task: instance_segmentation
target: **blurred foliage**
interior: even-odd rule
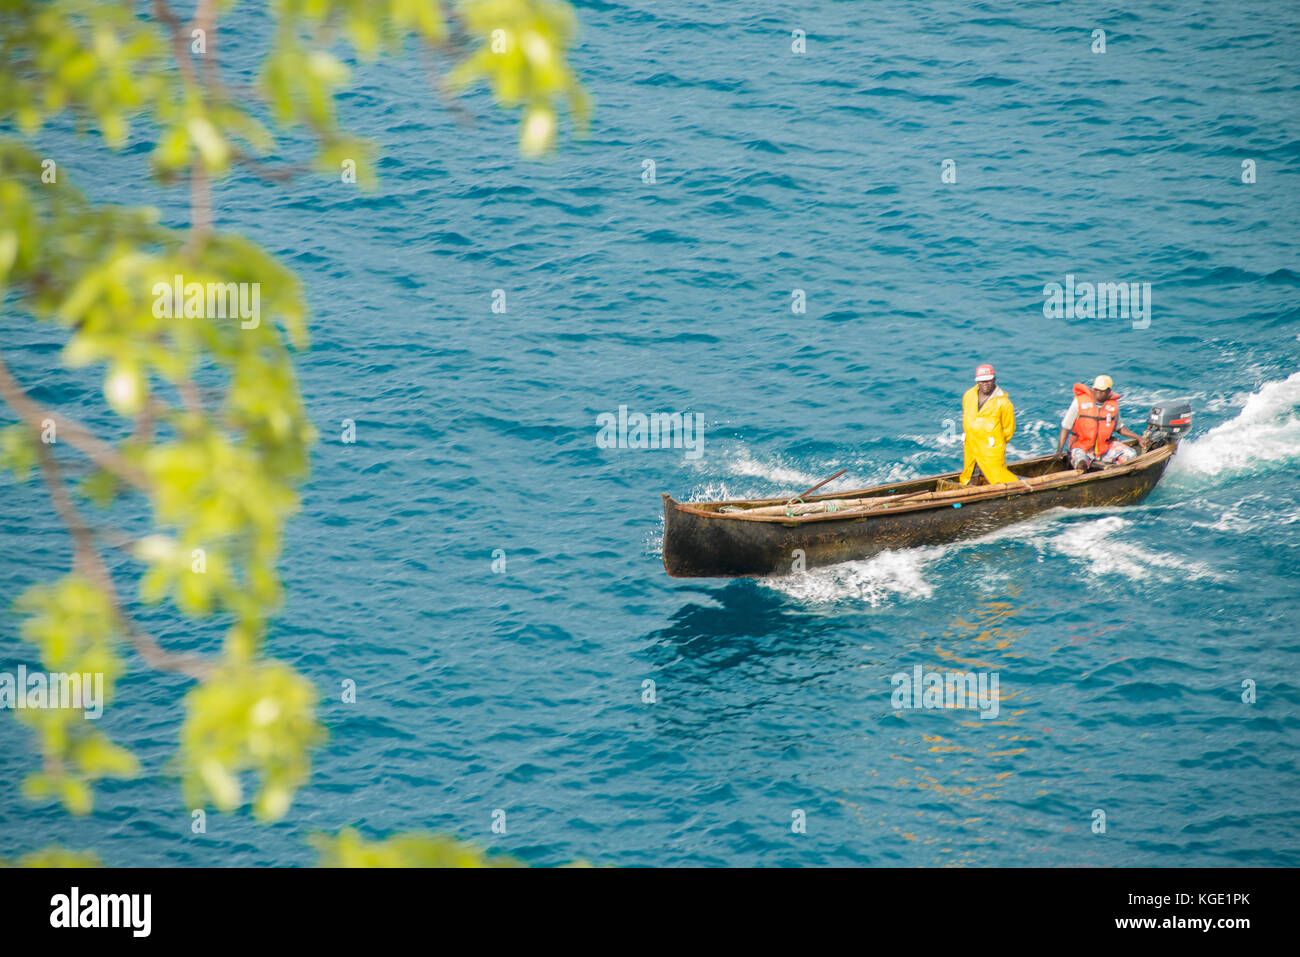
[[[356,161],[359,183],[372,183],[374,145],[340,128],[334,99],[351,79],[345,56],[369,62],[382,52],[398,56],[411,38],[452,62],[447,87],[457,92],[483,82],[501,107],[524,109],[519,145],[526,156],[541,155],[553,147],[560,113],[567,107],[579,129],[586,128],[590,102],[567,60],[576,32],[576,19],[568,3],[544,0],[273,0],[267,6],[274,25],[253,89],[230,88],[219,79],[220,35],[193,37],[197,25],[159,19],[160,10],[175,18],[164,2],[143,6],[153,15],[139,17],[134,4],[115,0],[0,0],[0,123],[11,117],[26,136],[34,136],[49,118],[69,109],[82,129],[94,127],[111,147],[125,146],[141,117],[157,131],[151,158],[156,172],[168,177],[182,174],[197,162],[211,174],[224,174],[238,157],[272,154],[277,146],[273,129],[308,128],[317,140],[316,165],[336,175],[344,158]],[[212,4],[216,17],[239,13],[240,3],[224,0]]]
[[[398,834],[381,841],[368,841],[354,828],[344,828],[336,835],[319,832],[310,836],[309,843],[318,851],[318,867],[373,868],[467,868],[490,867],[505,868],[528,867],[521,860],[505,855],[487,856],[483,850],[472,844],[444,835],[417,833]],[[585,868],[592,866],[584,861],[575,861],[563,867]]]
[[[239,662],[219,672],[189,692],[186,698],[186,716],[181,732],[184,761],[182,784],[188,807],[198,807],[210,798],[221,811],[232,811],[243,803],[242,791],[237,775],[244,770],[254,769],[263,785],[254,803],[254,813],[261,821],[278,821],[288,809],[295,791],[305,782],[310,770],[309,749],[324,737],[313,715],[318,694],[311,683],[280,661],[251,662]]]
[[[584,129],[589,119],[590,101],[566,61],[565,53],[576,31],[576,19],[567,4],[553,2],[521,3],[510,0],[469,0],[459,5],[470,30],[488,38],[486,43],[453,70],[449,78],[454,89],[463,89],[483,80],[491,86],[498,103],[505,107],[523,106],[525,110],[519,145],[525,155],[538,156],[553,149],[558,125],[558,103],[566,102],[579,129]]]
[[[34,585],[15,602],[15,610],[26,618],[22,621],[21,637],[37,647],[42,665],[49,672],[103,674],[103,700],[111,698],[114,683],[123,670],[123,660],[118,651],[115,617],[102,590],[78,574],[70,574],[52,585]],[[140,764],[131,752],[114,743],[78,710],[63,708],[15,709],[17,720],[34,728],[44,757],[44,770],[29,774],[22,783],[23,796],[35,801],[58,799],[73,813],[87,813],[93,805],[91,783],[104,776],[129,777],[137,772]]]
[[[35,467],[37,459],[33,444],[32,430],[26,425],[18,424],[0,428],[0,471],[10,471],[18,482],[27,481]]]
[[[447,836],[415,833],[399,834],[382,841],[367,841],[354,828],[345,828],[336,835],[321,833],[314,834],[308,839],[319,855],[318,867],[374,868],[406,868],[429,867],[447,868],[506,867],[525,867],[522,862],[504,855],[489,857],[479,848]]]
[[[103,866],[97,855],[90,852],[74,851],[52,845],[40,850],[22,856],[15,863],[0,858],[0,867],[55,868],[98,868]]]
[[[549,0],[275,0],[266,7],[272,26],[252,85],[229,84],[221,74],[222,19],[248,7],[231,0],[200,0],[185,7],[191,23],[164,0],[0,0],[0,133],[0,173],[0,302],[62,331],[64,365],[102,370],[103,400],[122,427],[102,436],[60,415],[58,437],[43,437],[47,414],[0,366],[0,386],[18,424],[0,425],[0,468],[19,482],[41,473],[75,544],[73,571],[56,582],[32,586],[15,601],[23,639],[34,646],[46,671],[103,673],[105,700],[112,701],[130,643],[147,663],[197,679],[185,697],[177,767],[186,806],[233,811],[249,803],[258,820],[282,819],[311,773],[310,750],[326,737],[316,713],[319,692],[303,675],[265,653],[266,626],[283,598],[277,566],[286,523],[297,508],[315,437],[294,375],[293,352],[307,347],[308,308],[298,278],[274,256],[238,234],[211,230],[208,184],[238,170],[283,177],[293,169],[267,165],[286,130],[308,131],[313,167],[336,178],[351,159],[360,185],[373,184],[374,146],[339,126],[335,99],[349,81],[348,60],[367,61],[422,46],[446,75],[437,82],[452,93],[483,84],[502,108],[521,110],[519,150],[530,157],[552,150],[562,110],[584,126],[590,104],[567,61],[577,27],[569,5]],[[146,158],[160,185],[189,181],[192,215],[189,229],[163,227],[156,209],[96,204],[79,191],[37,139],[54,121]],[[92,810],[95,780],[139,773],[139,761],[76,711],[22,708],[14,713],[34,730],[43,762],[21,785],[28,799],[60,801],[73,814]],[[484,863],[481,854],[450,839],[404,835],[374,845],[345,830],[322,855],[336,862],[440,861]],[[166,651],[138,632],[128,616],[131,602],[170,605],[183,619],[217,618],[225,641],[203,658]],[[206,289],[258,288],[257,319],[167,312],[188,305],[193,282]],[[104,561],[114,503],[123,496],[144,497],[153,527],[124,546],[125,563]],[[88,456],[95,469],[65,494],[59,461],[68,445]],[[94,863],[93,857],[50,848],[23,861]],[[118,597],[116,578],[138,574],[136,589]],[[171,294],[175,277],[183,277],[182,302]]]

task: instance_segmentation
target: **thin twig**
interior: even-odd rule
[[[165,0],[153,0],[154,14],[168,30],[177,65],[188,83],[197,86],[197,79],[189,54],[187,40],[181,20],[170,8]]]
[[[198,0],[194,20],[194,27],[203,31],[205,39],[201,70],[205,84],[211,88],[219,88],[220,82],[214,42],[216,29],[214,3],[210,0]]]
[[[308,171],[307,165],[302,163],[292,163],[276,166],[252,156],[237,147],[232,147],[232,161],[244,166],[255,176],[266,182],[281,183],[287,183],[295,177]]]

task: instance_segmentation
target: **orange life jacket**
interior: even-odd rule
[[[1081,383],[1077,383],[1072,387],[1080,409],[1072,429],[1073,437],[1070,449],[1084,449],[1095,455],[1104,455],[1110,448],[1112,435],[1119,421],[1119,395],[1112,392],[1106,402],[1098,405],[1094,399],[1090,387]]]

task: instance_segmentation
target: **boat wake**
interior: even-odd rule
[[[759,579],[761,585],[777,590],[794,600],[810,604],[860,602],[874,608],[904,600],[932,598],[946,580],[968,582],[960,567],[963,552],[997,543],[1015,543],[1033,550],[1036,563],[1052,557],[1063,558],[1080,569],[1085,586],[1103,590],[1112,588],[1117,577],[1136,583],[1169,583],[1191,580],[1223,581],[1226,577],[1205,564],[1143,546],[1132,540],[1133,522],[1107,509],[1061,510],[966,541],[885,552],[866,560],[852,561],[778,578]],[[1014,580],[1016,571],[1010,564],[1000,579],[986,567],[981,571],[981,584],[995,589]]]
[[[934,588],[925,578],[926,567],[942,556],[949,546],[938,546],[884,552],[869,559],[847,562],[778,578],[757,579],[761,585],[777,590],[794,600],[810,604],[829,604],[845,601],[862,602],[874,608],[898,598],[930,598]]]
[[[767,464],[757,461],[746,453],[742,453],[728,463],[728,470],[733,475],[745,478],[759,478],[773,487],[800,489],[810,486],[826,476],[824,472],[820,477],[810,472],[780,464]]]
[[[1152,580],[1168,583],[1189,580],[1224,580],[1224,576],[1215,572],[1203,563],[1191,561],[1166,553],[1143,548],[1121,532],[1134,523],[1117,515],[1108,515],[1091,521],[1073,524],[1064,531],[1035,543],[1041,548],[1055,552],[1080,564],[1096,578],[1104,579],[1116,575],[1138,582]]]
[[[1248,396],[1236,417],[1213,428],[1203,435],[1183,442],[1168,471],[1171,478],[1230,476],[1259,469],[1300,457],[1300,371],[1285,380],[1267,383],[1256,392]]]
[[[1140,528],[1117,509],[1060,510],[971,540],[944,545],[884,552],[869,559],[847,562],[783,577],[758,580],[761,586],[774,589],[794,600],[807,604],[862,603],[871,607],[933,597],[945,580],[964,581],[960,574],[950,576],[947,565],[967,550],[998,542],[1019,543],[1033,550],[1035,562],[1061,558],[1083,571],[1091,588],[1111,588],[1118,577],[1136,583],[1166,583],[1191,580],[1224,581],[1227,577],[1206,564],[1146,546],[1134,540]],[[1284,380],[1266,383],[1257,391],[1230,403],[1239,410],[1236,416],[1200,435],[1184,440],[1168,471],[1171,484],[1203,484],[1207,477],[1223,480],[1260,471],[1300,457],[1300,375],[1299,371]],[[816,481],[818,475],[783,463],[763,464],[743,451],[729,462],[731,474],[789,488]],[[1222,517],[1223,531],[1252,527],[1249,517],[1233,512]],[[709,498],[727,498],[726,490],[714,485]],[[845,477],[860,484],[862,476]]]
[[[734,499],[791,496],[817,483],[844,465],[849,471],[826,486],[822,491],[831,492],[860,488],[874,484],[912,479],[918,476],[915,466],[907,464],[884,467],[867,459],[827,459],[810,467],[793,465],[783,459],[763,460],[753,455],[743,445],[722,455],[730,480],[716,478],[692,489],[684,500],[694,502]]]

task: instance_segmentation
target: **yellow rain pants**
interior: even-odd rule
[[[1005,459],[1006,445],[1015,433],[1015,416],[1012,401],[1001,388],[996,388],[981,408],[979,404],[978,387],[973,385],[963,396],[963,427],[965,435],[964,452],[964,468],[960,478],[961,484],[969,484],[974,467],[977,462],[985,479],[991,484],[1020,481],[1017,477],[1006,468]]]

